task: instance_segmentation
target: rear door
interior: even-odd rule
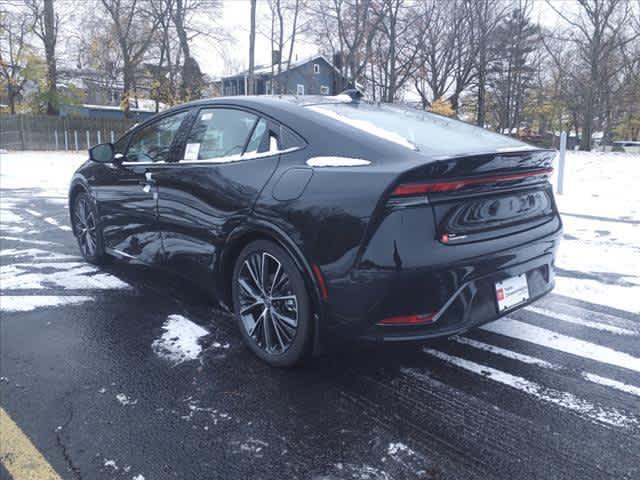
[[[194,121],[183,145],[179,147],[179,161],[163,168],[154,175],[159,194],[158,213],[165,254],[164,262],[169,268],[209,285],[213,278],[212,271],[221,248],[230,232],[246,218],[263,187],[277,166],[279,155],[274,136],[276,129],[274,123],[255,112],[229,107],[203,107],[196,113]]]
[[[157,187],[153,178],[157,171],[171,159],[174,141],[181,125],[188,115],[188,110],[169,115],[133,131],[126,139],[126,145],[117,145],[125,157],[120,164],[109,165],[105,173],[96,183],[94,189],[103,224],[103,232],[106,248],[118,254],[138,259],[146,263],[158,262],[161,252],[161,239],[157,226]]]

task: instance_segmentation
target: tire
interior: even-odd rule
[[[93,264],[98,265],[104,264],[108,258],[104,249],[104,243],[98,215],[97,211],[94,204],[89,195],[83,192],[78,194],[73,201],[71,216],[73,232],[78,242],[81,254],[86,261]]]
[[[234,313],[244,340],[250,349],[261,359],[273,366],[280,367],[291,367],[303,361],[311,352],[313,330],[313,311],[303,276],[289,255],[275,243],[265,240],[258,240],[247,245],[241,252],[236,261],[232,278],[232,289]]]

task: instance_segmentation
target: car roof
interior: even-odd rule
[[[292,109],[297,111],[297,107],[303,107],[312,105],[331,104],[345,104],[354,103],[357,101],[346,93],[334,96],[314,95],[297,96],[291,95],[265,95],[213,97],[197,100],[178,105],[165,111],[166,112],[187,107],[193,107],[211,105],[235,105],[258,108],[265,107],[274,107],[288,110]]]

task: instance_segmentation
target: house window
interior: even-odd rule
[[[320,65],[314,62],[313,67],[314,74],[319,74],[320,72]]]
[[[321,85],[320,88],[320,93],[323,95],[328,95],[330,94],[329,87],[325,85]]]
[[[297,89],[296,94],[299,96],[304,95],[305,93],[304,85],[302,84],[297,84]]]

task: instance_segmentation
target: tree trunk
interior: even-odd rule
[[[45,52],[47,67],[47,115],[58,115],[59,111],[57,93],[57,75],[55,51],[57,33],[55,23],[54,0],[44,0],[44,25],[45,29],[44,42]]]
[[[292,60],[296,34],[299,9],[299,0],[296,0],[295,7],[292,32],[287,65],[288,66],[285,78],[285,85],[288,85],[291,68],[291,64]]]
[[[249,69],[248,90],[247,94],[251,95],[255,94],[255,78],[254,74],[255,62],[255,46],[256,24],[256,6],[257,0],[251,0],[250,11],[250,34],[249,57]]]

